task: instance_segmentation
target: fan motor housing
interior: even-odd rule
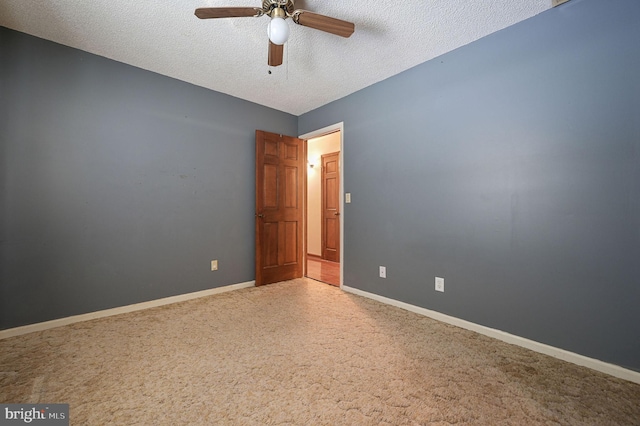
[[[284,10],[287,16],[291,15],[294,11],[294,0],[263,0],[262,5],[262,9],[264,14],[270,15],[272,10],[276,8],[280,8]]]

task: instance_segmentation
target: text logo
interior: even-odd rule
[[[49,426],[69,426],[69,404],[0,404],[0,426],[11,425],[26,425]]]

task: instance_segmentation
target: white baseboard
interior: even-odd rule
[[[190,293],[129,305],[73,316],[53,320],[4,330],[0,330],[0,340],[33,332],[40,331],[84,321],[147,309],[194,299],[255,286],[255,281],[246,282]]]
[[[551,346],[474,323],[424,308],[413,305],[343,285],[341,288],[345,291],[416,313],[449,324],[509,343],[585,367],[619,378],[640,384],[640,372],[633,371],[622,367]]]

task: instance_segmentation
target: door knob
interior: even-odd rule
[[[256,214],[255,216],[259,218],[263,218],[265,216],[262,214]]]
[[[338,216],[341,214],[339,212],[335,212],[334,215]]]

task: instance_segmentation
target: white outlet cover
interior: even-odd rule
[[[211,263],[211,271],[215,271],[218,270],[218,261],[216,260],[212,260]]]
[[[379,269],[379,276],[382,278],[386,278],[386,267],[382,266],[380,266]]]
[[[435,277],[435,290],[440,292],[444,292],[444,278],[439,277]]]

